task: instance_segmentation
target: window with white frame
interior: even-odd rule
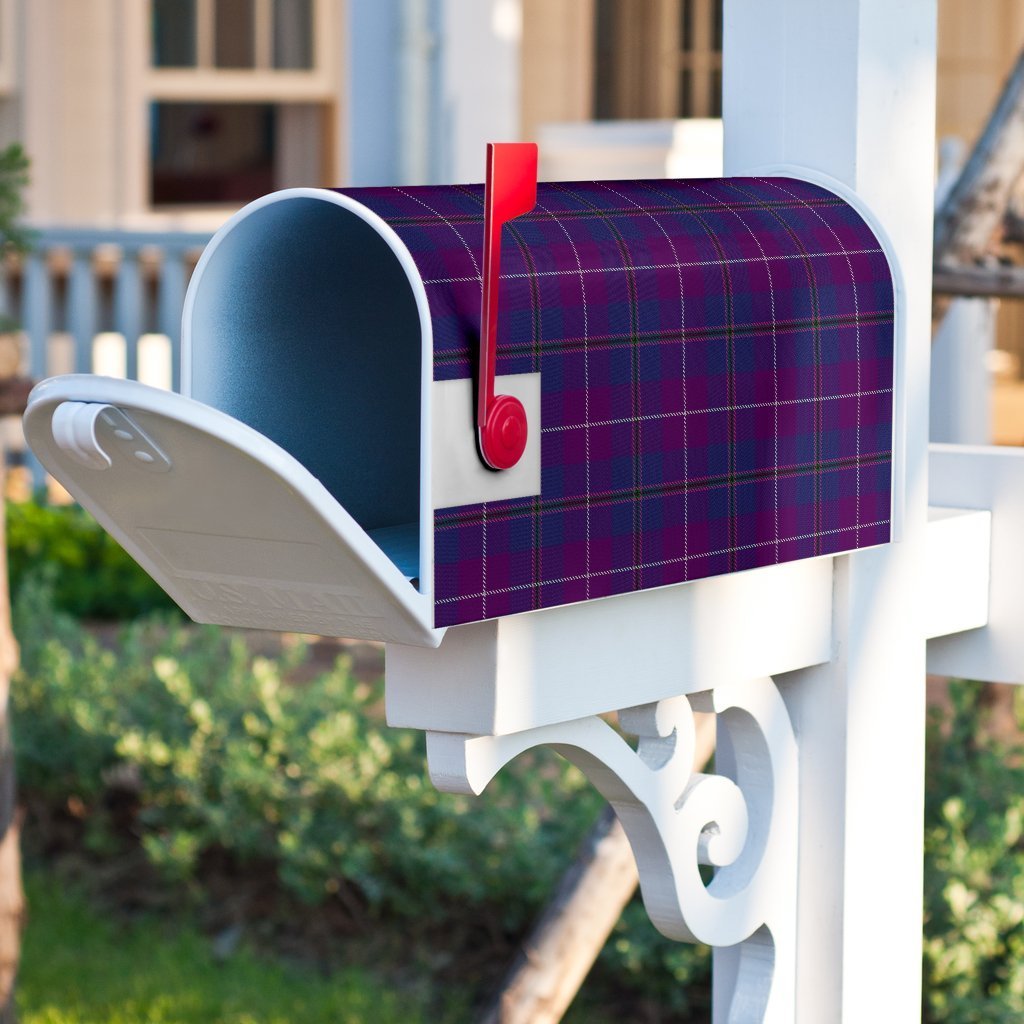
[[[312,0],[152,0],[152,66],[159,68],[312,70],[314,65],[314,6]]]
[[[274,189],[296,185],[333,184],[337,169],[329,144],[338,100],[337,45],[329,26],[332,0],[150,0],[150,55],[146,89],[149,102],[149,205],[154,208],[173,206],[236,206]]]
[[[723,0],[633,0],[629,4],[616,0],[595,0],[595,44],[594,113],[600,119],[700,117],[719,117],[721,113],[722,29]]]

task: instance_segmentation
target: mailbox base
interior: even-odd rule
[[[483,735],[501,735],[617,710],[627,703],[644,703],[709,689],[739,679],[775,675],[829,661],[832,645],[832,558],[777,565],[733,575],[462,626],[449,628],[438,650],[389,643],[386,650],[387,720],[392,726]]]

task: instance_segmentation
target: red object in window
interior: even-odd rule
[[[535,143],[488,143],[487,150],[480,359],[478,387],[477,422],[480,453],[485,463],[495,470],[508,469],[517,464],[525,451],[528,429],[526,413],[520,401],[510,395],[495,395],[498,295],[500,266],[501,228],[508,221],[533,209],[536,203],[538,152]]]

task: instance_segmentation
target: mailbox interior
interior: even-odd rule
[[[206,250],[191,281],[183,317],[183,393],[245,423],[281,446],[309,470],[390,558],[424,593],[430,590],[428,483],[429,446],[423,443],[432,348],[425,296],[405,247],[390,228],[360,204],[323,190],[297,189],[275,194],[246,208],[223,228]]]

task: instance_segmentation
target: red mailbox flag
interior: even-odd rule
[[[491,143],[487,145],[482,303],[477,422],[480,452],[484,460],[491,468],[498,470],[511,468],[519,461],[526,447],[528,427],[525,411],[519,400],[509,395],[495,395],[495,375],[501,239],[501,230],[504,223],[533,209],[536,204],[538,153],[535,143]]]

